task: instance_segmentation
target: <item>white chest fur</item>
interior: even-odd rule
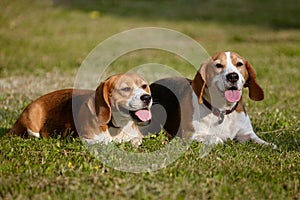
[[[117,142],[126,142],[130,141],[135,138],[139,138],[141,134],[139,133],[138,129],[134,128],[135,126],[133,121],[129,121],[124,127],[118,128],[111,127],[108,129],[113,141]]]
[[[224,121],[219,124],[218,121],[219,117],[214,114],[203,104],[198,104],[198,99],[196,95],[192,93],[193,107],[194,107],[193,120],[192,124],[194,128],[194,132],[191,137],[191,139],[203,142],[214,143],[224,143],[227,139],[231,139],[231,140],[235,138],[240,139],[245,137],[243,136],[249,136],[249,140],[252,134],[255,134],[252,127],[250,120],[247,114],[243,112],[238,112],[234,111],[229,114],[224,116]]]
[[[113,141],[114,142],[118,143],[125,142],[129,142],[129,141],[134,145],[140,145],[142,142],[142,136],[137,128],[132,128],[135,127],[135,126],[133,121],[129,121],[124,127],[120,127],[114,128],[116,127],[110,127],[105,131],[99,132],[101,133],[94,134],[92,139],[85,139],[86,142],[90,144],[100,143],[101,144],[107,144]]]

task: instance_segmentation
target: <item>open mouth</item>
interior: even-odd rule
[[[241,94],[242,94],[241,90],[238,90],[238,88],[234,86],[232,86],[225,90],[225,97],[227,101],[232,103],[237,102],[241,99]]]
[[[133,111],[129,111],[129,113],[133,120],[139,123],[140,124],[145,124],[149,123],[152,117],[150,110],[148,108],[144,108],[142,109]]]
[[[121,106],[119,106],[119,110],[125,114],[129,114],[134,121],[139,125],[144,125],[149,124],[152,117],[152,115],[149,109],[148,108],[144,108],[137,110],[129,110]]]

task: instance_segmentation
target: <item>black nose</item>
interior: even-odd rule
[[[140,99],[145,103],[149,104],[152,98],[149,94],[145,94],[141,96]]]
[[[238,81],[239,79],[239,77],[237,73],[233,72],[234,73],[230,73],[226,75],[226,78],[229,82],[234,83]]]

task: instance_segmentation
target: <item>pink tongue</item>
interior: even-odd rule
[[[144,121],[149,121],[151,118],[151,112],[148,110],[139,110],[135,112],[135,114],[141,121],[146,122]]]
[[[240,100],[241,96],[241,91],[237,90],[229,90],[225,91],[225,97],[227,101],[232,102],[236,102]]]

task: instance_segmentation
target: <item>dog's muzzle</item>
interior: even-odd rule
[[[149,124],[152,118],[152,115],[150,109],[152,99],[151,95],[147,94],[142,94],[144,95],[141,95],[140,99],[142,103],[142,108],[140,109],[132,110],[119,106],[119,110],[125,114],[129,114],[131,118],[135,121],[135,123],[142,126],[145,125]]]
[[[144,104],[144,108],[137,110],[133,111],[129,111],[130,114],[133,120],[139,125],[145,125],[149,124],[152,118],[152,115],[150,110],[149,107],[152,101],[152,99],[151,95],[147,94],[145,94],[141,96],[140,99],[143,103]]]
[[[151,95],[147,94],[145,94],[140,97],[141,101],[146,105],[144,106],[149,106],[151,102],[152,98]]]
[[[226,80],[230,82],[231,83],[236,83],[239,79],[239,75],[235,72],[233,72],[226,75]]]

